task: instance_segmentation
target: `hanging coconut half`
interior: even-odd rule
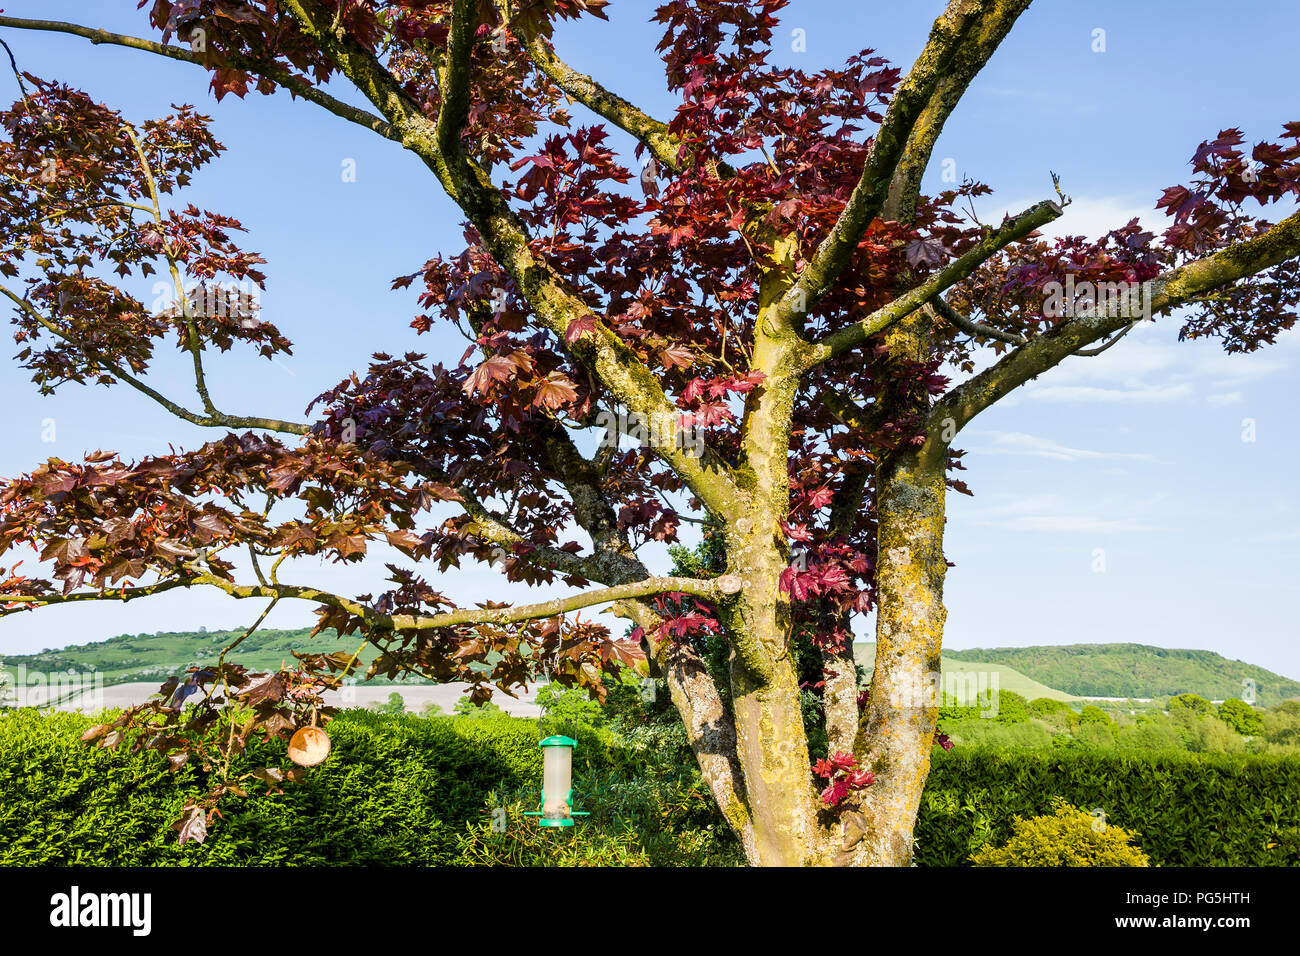
[[[288,756],[297,765],[307,767],[318,765],[326,759],[331,749],[331,743],[328,733],[314,725],[317,719],[313,713],[312,726],[299,728],[291,737],[288,747]]]

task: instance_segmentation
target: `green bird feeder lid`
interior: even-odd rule
[[[560,735],[554,735],[543,740],[538,744],[539,748],[554,747],[563,747],[576,748],[577,741],[566,736]]]

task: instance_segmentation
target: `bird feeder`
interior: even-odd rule
[[[590,814],[572,809],[572,755],[577,742],[569,737],[556,735],[542,740],[538,745],[543,751],[543,772],[542,807],[540,811],[525,812],[527,816],[539,816],[539,825],[546,827],[569,827],[575,825],[574,817]]]

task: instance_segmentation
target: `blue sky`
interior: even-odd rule
[[[1210,343],[1177,343],[1175,320],[1136,331],[1099,358],[1074,358],[975,420],[960,437],[975,498],[952,496],[948,520],[947,646],[954,648],[1123,641],[1207,649],[1300,677],[1295,571],[1300,522],[1294,491],[1300,436],[1296,415],[1300,337],[1292,334],[1253,356],[1229,356]],[[24,69],[80,86],[137,121],[161,114],[173,103],[201,103],[230,152],[200,175],[186,199],[242,219],[251,232],[245,244],[269,259],[265,312],[295,343],[295,354],[274,363],[238,355],[213,357],[209,372],[218,404],[230,412],[300,418],[310,399],[363,364],[370,352],[417,349],[445,362],[458,360],[465,343],[446,331],[418,338],[408,327],[415,296],[388,290],[393,276],[415,271],[430,255],[461,249],[457,212],[423,166],[399,147],[284,94],[213,103],[198,69],[69,37],[4,30]],[[1165,186],[1186,180],[1190,152],[1224,126],[1242,126],[1249,141],[1276,137],[1283,122],[1298,119],[1293,71],[1300,5],[1253,2],[1038,2],[971,88],[938,144],[927,184],[936,189],[942,160],[996,190],[978,206],[985,221],[1052,195],[1049,169],[1074,199],[1056,230],[1095,235],[1135,217],[1160,225],[1153,203]],[[130,389],[73,389],[45,399],[6,361],[0,374],[0,475],[17,475],[53,455],[74,459],[98,447],[134,456],[203,442],[203,430],[174,420]],[[870,46],[906,70],[942,3],[795,0],[786,12],[776,58],[815,70]],[[260,609],[219,595],[172,593],[146,603],[68,606],[0,620],[0,655],[144,631],[242,626]],[[560,55],[663,118],[673,111],[653,49],[661,29],[647,22],[654,3],[613,0],[609,25],[595,20],[559,27]],[[71,20],[145,36],[148,30],[134,0],[6,0],[9,15]],[[291,576],[352,594],[371,590],[381,576],[367,569],[310,564],[296,566]],[[465,604],[511,592],[493,572],[462,571],[444,589]],[[168,361],[153,378],[168,394],[190,396],[182,363]],[[307,605],[277,608],[268,626],[302,626],[312,620]],[[805,53],[785,41],[795,28],[805,31]],[[356,160],[357,182],[342,182],[344,161]],[[1105,52],[1093,51],[1097,29],[1105,31]],[[1253,422],[1255,441],[1243,441],[1246,420]],[[41,441],[52,418],[56,441]]]

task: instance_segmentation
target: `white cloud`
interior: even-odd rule
[[[971,524],[976,527],[995,528],[1013,532],[1059,534],[1083,533],[1096,534],[1146,533],[1167,529],[1144,520],[1142,516],[1150,516],[1158,509],[1162,496],[1135,498],[1124,496],[1108,496],[1089,502],[1089,506],[1097,511],[1092,514],[1071,514],[1069,501],[1060,494],[1046,492],[1020,497],[1007,496],[1001,502],[982,508],[972,516]]]
[[[1241,403],[1243,400],[1242,392],[1238,391],[1219,394],[1211,394],[1207,396],[1207,401],[1211,406],[1220,407]]]
[[[1026,389],[1026,396],[1042,401],[1059,402],[1147,403],[1173,401],[1191,396],[1193,392],[1192,386],[1186,383],[1179,384],[1143,386],[1126,388],[1104,388],[1093,386],[1032,386]]]
[[[1008,515],[1032,513],[1060,508],[1064,500],[1060,495],[1048,493],[1010,499],[1001,504],[983,509],[985,514],[994,515]]]
[[[1024,515],[1003,520],[988,520],[974,522],[978,526],[996,527],[1019,532],[1076,533],[1110,534],[1159,531],[1159,527],[1143,523],[1134,518],[1107,519],[1089,516],[1059,515]]]
[[[1162,212],[1155,209],[1155,196],[1071,196],[1071,202],[1064,209],[1061,217],[1039,230],[1048,238],[1052,239],[1068,235],[1083,235],[1090,239],[1097,239],[1109,231],[1123,227],[1133,218],[1138,218],[1141,227],[1158,234],[1170,225]],[[997,223],[1004,214],[1017,215],[1042,200],[1042,195],[1017,201],[1000,201],[994,196],[982,200],[977,208],[981,219],[987,223]]]
[[[1022,455],[1046,458],[1053,460],[1072,462],[1087,460],[1121,459],[1145,461],[1155,461],[1154,456],[1137,453],[1109,452],[1074,448],[1037,436],[1016,432],[988,432],[992,439],[992,447],[971,449],[975,453]]]

